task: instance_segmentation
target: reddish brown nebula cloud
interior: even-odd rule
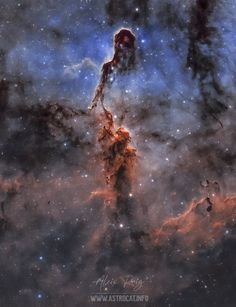
[[[102,74],[100,83],[97,88],[94,99],[93,98],[91,109],[97,106],[98,101],[102,103],[102,113],[100,116],[100,126],[102,126],[98,134],[98,142],[100,143],[102,150],[102,158],[104,165],[104,172],[108,191],[104,192],[94,192],[92,196],[106,196],[106,203],[111,210],[110,210],[109,214],[113,222],[119,222],[119,215],[130,215],[128,201],[131,194],[131,186],[134,175],[134,169],[136,162],[136,149],[130,145],[131,139],[129,131],[123,127],[117,127],[114,121],[112,113],[103,104],[105,88],[111,84],[114,79],[116,74],[122,74],[134,68],[135,62],[135,37],[131,31],[127,29],[122,29],[114,36],[114,55],[112,60],[104,64],[102,70]]]
[[[211,306],[236,306],[225,299],[216,300],[219,289],[226,292],[236,281],[235,273],[229,281],[229,273],[235,271],[235,230],[236,226],[235,167],[235,113],[232,98],[230,112],[224,113],[229,95],[220,80],[225,74],[219,69],[220,37],[223,25],[217,13],[221,1],[125,1],[109,0],[107,4],[108,22],[118,27],[123,23],[121,16],[132,23],[124,23],[135,30],[121,29],[114,35],[114,53],[110,60],[102,65],[101,75],[91,106],[92,111],[86,109],[96,82],[97,66],[107,54],[107,45],[114,28],[109,28],[102,18],[102,28],[88,36],[82,31],[81,37],[66,48],[58,48],[59,44],[53,44],[53,59],[58,50],[65,49],[73,73],[64,74],[61,56],[53,65],[53,79],[60,90],[55,97],[50,82],[40,80],[37,69],[33,69],[36,78],[28,82],[24,75],[14,78],[10,76],[0,81],[0,104],[2,108],[0,127],[1,140],[0,215],[0,306],[9,306],[90,306],[87,296],[96,291],[95,282],[106,273],[113,278],[128,276],[141,280],[143,285],[140,293],[150,296],[151,301],[146,306],[168,307]],[[34,98],[35,92],[28,89],[38,85],[38,91],[49,92],[42,99]],[[98,16],[104,5],[98,1],[99,11],[89,9],[86,20],[91,21],[91,11]],[[78,44],[79,57],[70,57],[67,51]],[[128,289],[108,287],[105,291],[122,293]],[[45,29],[40,33],[48,43],[50,35]],[[75,100],[66,96],[68,90],[72,92]],[[35,58],[41,59],[44,47]],[[63,78],[58,75],[58,66],[63,72]],[[192,291],[191,295],[182,295],[185,290]],[[195,282],[203,287],[196,291]],[[219,129],[219,119],[225,124]],[[211,281],[204,287],[208,277]],[[173,294],[173,303],[169,303]],[[49,68],[46,62],[44,69]]]
[[[236,198],[235,196],[224,198],[217,196],[211,201],[207,198],[196,201],[190,204],[186,211],[177,217],[167,219],[159,229],[155,230],[153,236],[156,246],[163,247],[163,246],[175,249],[178,247],[183,249],[185,254],[194,256],[195,253],[199,252],[203,249],[207,249],[217,245],[224,235],[228,233],[230,229],[235,226],[236,218]]]
[[[99,133],[98,140],[101,146],[102,150],[102,158],[104,165],[104,171],[108,188],[110,192],[114,196],[112,203],[110,200],[108,203],[114,210],[114,217],[117,222],[118,214],[127,214],[129,209],[130,208],[126,208],[127,204],[127,200],[131,192],[131,185],[134,178],[136,159],[136,149],[131,146],[131,138],[129,133],[126,129],[122,127],[116,128],[113,119],[112,114],[104,108],[104,118],[103,122],[104,126]]]

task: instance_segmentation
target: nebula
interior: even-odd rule
[[[116,74],[124,73],[134,68],[135,62],[135,37],[130,30],[126,29],[122,29],[115,35],[114,42],[114,55],[112,60],[104,64],[102,68],[102,74],[100,83],[97,88],[95,95],[92,101],[91,109],[97,106],[98,101],[101,101],[103,104],[104,96],[104,91],[106,87],[114,81]]]
[[[235,170],[236,166],[235,87],[236,64],[235,35],[235,1],[165,0],[47,1],[23,0],[19,2],[1,0],[0,21],[0,103],[1,107],[0,142],[0,306],[16,306],[71,307],[99,305],[91,302],[91,295],[97,294],[142,295],[149,300],[144,302],[128,302],[128,306],[173,307],[206,306],[235,306],[235,241]],[[124,305],[120,302],[113,302],[114,307]]]
[[[115,46],[115,53],[113,58],[110,62],[103,64],[101,81],[97,89],[93,100],[92,109],[97,106],[97,102],[101,101],[104,114],[101,119],[101,125],[103,126],[99,132],[98,140],[102,148],[102,156],[104,163],[104,169],[106,180],[110,190],[114,195],[113,201],[114,203],[109,206],[115,207],[114,218],[116,222],[119,220],[119,215],[123,213],[128,214],[129,210],[127,203],[128,198],[131,193],[131,183],[134,171],[133,171],[136,155],[136,150],[130,146],[131,138],[129,133],[125,128],[121,127],[116,128],[112,113],[106,109],[103,103],[104,97],[104,90],[108,82],[108,78],[113,81],[116,73],[118,74],[133,68],[134,58],[134,46],[135,38],[129,30],[125,29],[121,29],[115,36],[114,42]]]
[[[193,79],[198,76],[200,92],[202,97],[202,112],[203,110],[202,118],[207,121],[208,115],[212,116],[222,126],[221,121],[216,116],[227,109],[225,102],[226,98],[224,95],[224,91],[218,79],[216,66],[214,56],[211,56],[208,52],[207,54],[205,48],[214,48],[214,40],[220,36],[215,27],[210,26],[209,21],[217,4],[217,1],[206,1],[198,0],[192,9],[191,19],[189,29],[189,45],[187,59],[187,67],[191,68],[193,73]],[[213,90],[216,94],[211,94]]]
[[[219,243],[219,242],[225,234],[225,231],[235,227],[235,196],[225,198],[215,197],[214,202],[209,203],[209,199],[203,199],[197,202],[192,203],[186,211],[178,217],[168,220],[162,225],[160,229],[156,230],[154,235],[155,239],[155,243],[158,247],[167,244],[172,250],[176,244],[185,249],[187,254],[194,254],[197,250],[199,253],[202,249],[211,247]]]

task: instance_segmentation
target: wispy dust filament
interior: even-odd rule
[[[101,120],[102,127],[98,134],[98,142],[100,143],[102,150],[102,158],[104,165],[105,178],[109,191],[107,195],[113,195],[107,203],[114,211],[113,217],[117,220],[117,215],[122,214],[128,215],[129,210],[127,207],[127,201],[130,194],[132,181],[134,173],[134,167],[136,163],[136,149],[131,146],[131,139],[130,134],[126,128],[122,127],[116,127],[112,114],[104,105],[104,91],[114,80],[116,74],[122,74],[134,68],[135,64],[135,37],[131,31],[127,29],[122,29],[115,35],[114,44],[114,55],[112,60],[103,65],[100,83],[97,88],[92,102],[91,109],[95,108],[100,102],[103,110]]]

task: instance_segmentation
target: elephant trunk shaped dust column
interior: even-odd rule
[[[123,215],[129,218],[130,212],[129,204],[131,192],[131,183],[133,178],[135,162],[136,162],[136,149],[131,146],[131,138],[128,130],[123,127],[116,127],[114,122],[112,113],[103,105],[104,95],[104,91],[107,86],[114,81],[116,75],[127,72],[135,67],[135,36],[129,29],[122,29],[115,35],[114,44],[114,55],[112,60],[104,64],[102,70],[102,74],[100,82],[96,90],[90,109],[95,108],[100,102],[103,110],[102,121],[102,127],[98,134],[98,140],[101,146],[104,165],[104,170],[107,184],[109,188],[109,192],[105,194],[110,196],[106,200],[113,223],[120,223],[121,219],[119,218]]]

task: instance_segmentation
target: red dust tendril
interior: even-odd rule
[[[95,95],[92,101],[92,106],[91,104],[90,110],[97,106],[100,101],[103,106],[104,95],[104,91],[105,87],[112,83],[114,81],[116,73],[121,74],[131,70],[135,67],[135,55],[136,47],[135,45],[136,39],[134,35],[130,30],[126,29],[122,29],[117,33],[115,34],[114,41],[114,55],[111,61],[104,64],[102,68],[102,73],[101,77],[100,82],[95,92]]]
[[[122,29],[115,35],[114,42],[114,55],[112,61],[103,64],[101,80],[96,90],[90,110],[97,106],[98,102],[101,102],[103,113],[101,118],[102,128],[98,134],[98,142],[100,143],[102,150],[102,158],[104,165],[105,177],[109,192],[103,193],[104,197],[109,194],[109,199],[113,199],[109,203],[111,208],[115,209],[115,215],[126,214],[128,211],[127,205],[130,192],[136,158],[136,149],[131,146],[131,138],[128,130],[123,127],[116,127],[114,122],[112,113],[105,107],[103,103],[105,87],[114,80],[115,74],[119,73],[122,74],[134,68],[135,64],[135,36],[129,29]]]

